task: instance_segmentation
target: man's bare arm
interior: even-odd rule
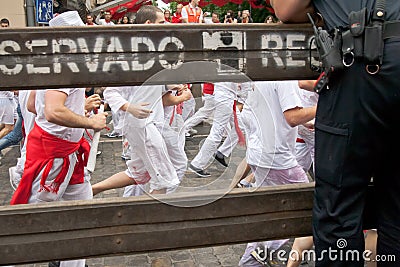
[[[298,23],[309,22],[308,18],[306,14],[309,13],[314,14],[314,8],[311,0],[271,0],[270,2],[275,11],[276,16],[284,23]]]
[[[291,127],[294,127],[307,122],[311,120],[315,117],[316,111],[316,106],[312,107],[304,108],[298,107],[294,108],[284,111],[284,115],[286,120]]]
[[[52,123],[63,126],[73,128],[86,128],[91,129],[100,130],[106,126],[106,119],[107,113],[97,114],[89,118],[77,114],[73,112],[65,106],[65,103],[67,96],[66,94],[60,91],[50,90],[45,93],[45,108],[44,113],[47,120]]]
[[[299,80],[298,83],[299,87],[304,90],[311,91],[309,92],[314,92],[314,88],[315,86],[316,80]]]
[[[32,113],[36,115],[37,114],[35,105],[36,91],[37,90],[32,90],[29,95],[27,103],[27,110]]]
[[[172,106],[177,105],[185,101],[189,100],[192,96],[191,91],[188,89],[184,89],[186,90],[183,90],[181,95],[177,96],[172,95],[171,92],[169,92],[163,95],[162,100],[163,106]]]

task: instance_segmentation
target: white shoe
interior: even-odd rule
[[[198,131],[194,129],[189,129],[188,133],[191,135],[194,135],[198,133]]]
[[[11,186],[15,192],[15,190],[16,190],[19,184],[20,180],[19,181],[15,175],[14,176],[15,172],[16,166],[12,166],[14,167],[10,167],[9,170],[10,182]]]

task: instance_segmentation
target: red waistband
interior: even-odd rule
[[[305,143],[305,140],[301,138],[297,138],[296,141],[298,143]]]

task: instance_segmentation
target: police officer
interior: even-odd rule
[[[386,6],[383,13],[376,12],[375,0],[271,0],[277,16],[284,22],[307,22],[307,11],[317,17],[317,12],[321,14],[327,31],[332,32],[337,26],[345,30],[350,28],[348,16],[351,11],[357,12],[366,6],[368,18],[385,17],[383,36],[370,39],[384,43],[383,61],[372,64],[364,56],[355,58],[355,62],[337,73],[331,75],[328,87],[320,92],[316,121],[316,180],[313,215],[313,227],[315,247],[318,258],[315,266],[364,266],[362,254],[364,249],[363,226],[362,218],[365,206],[367,186],[373,176],[377,196],[374,200],[377,205],[378,237],[377,254],[384,258],[394,254],[397,261],[379,261],[377,266],[400,266],[400,173],[398,152],[400,148],[399,136],[400,128],[400,87],[399,83],[400,67],[400,24],[395,20],[400,20],[400,0],[386,0]],[[353,250],[357,250],[360,256],[358,261],[351,256]],[[364,43],[363,51],[371,45],[371,41]],[[353,28],[361,24],[350,24]],[[358,21],[362,23],[362,15]]]

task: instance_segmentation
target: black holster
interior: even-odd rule
[[[383,61],[383,51],[384,47],[383,30],[383,23],[374,23],[370,26],[367,26],[365,30],[364,51],[364,57],[367,64],[376,64],[381,65]]]
[[[349,15],[349,21],[350,29],[342,33],[342,38],[343,42],[342,47],[342,52],[345,57],[349,53],[353,54],[354,58],[358,59],[363,58],[364,54],[364,35],[367,19],[367,10],[368,9],[364,8],[357,12],[351,12]]]
[[[366,8],[356,12],[351,12],[349,15],[349,30],[343,32],[342,37],[343,42],[342,47],[343,61],[346,66],[351,65],[350,62],[351,57],[358,59],[363,59],[367,65],[381,65],[383,61],[384,37],[383,39],[384,19],[385,15],[384,4],[382,8],[378,5],[369,16]]]

